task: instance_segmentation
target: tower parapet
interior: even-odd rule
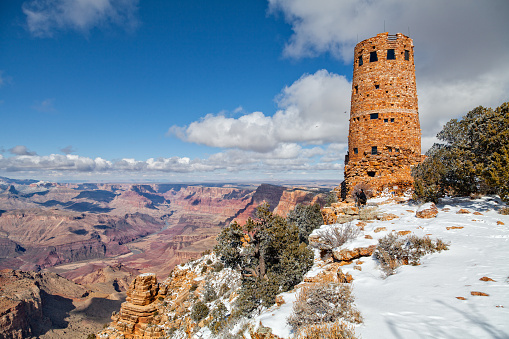
[[[386,31],[357,44],[354,50],[354,63],[348,145],[348,152],[345,158],[345,174],[346,190],[350,193],[355,185],[362,182],[368,184],[376,192],[380,192],[384,189],[395,190],[404,190],[412,186],[411,167],[421,161],[421,131],[419,122],[414,60],[414,48],[412,39],[400,33],[389,35]]]

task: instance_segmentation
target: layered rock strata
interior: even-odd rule
[[[147,273],[138,276],[130,285],[127,294],[126,302],[122,304],[120,312],[112,315],[113,325],[116,330],[121,333],[123,338],[160,338],[163,333],[161,328],[152,324],[157,313],[157,307],[154,303],[158,297],[164,298],[166,294],[166,288],[162,285],[158,284],[155,274]],[[109,337],[112,338],[121,338],[112,332]]]

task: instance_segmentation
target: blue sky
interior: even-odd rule
[[[51,180],[122,181],[213,181],[322,179],[341,180],[347,135],[351,80],[353,47],[357,42],[383,31],[408,33],[414,39],[418,93],[424,152],[430,146],[443,123],[479,105],[496,106],[508,100],[509,86],[507,1],[404,1],[400,0],[370,1],[243,0],[140,1],[132,0],[28,0],[0,2],[0,176]]]

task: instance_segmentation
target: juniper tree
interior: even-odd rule
[[[471,111],[460,120],[451,119],[436,136],[442,142],[435,145],[426,153],[427,157],[424,162],[414,168],[413,173],[415,180],[415,194],[418,199],[429,201],[434,201],[445,194],[457,195],[461,196],[473,193],[498,193],[505,201],[509,201],[508,174],[509,132],[507,128],[509,124],[509,103],[504,103],[495,110],[479,106]]]
[[[218,245],[214,249],[225,265],[239,270],[242,275],[242,285],[237,305],[242,314],[246,315],[261,306],[269,306],[273,304],[278,293],[286,291],[290,289],[302,280],[303,275],[310,269],[313,263],[313,252],[306,245],[299,242],[299,230],[296,225],[288,223],[286,219],[272,213],[266,203],[258,207],[254,219],[249,219],[243,227],[234,222],[222,231],[217,238]]]
[[[309,205],[297,204],[294,210],[290,211],[287,216],[287,221],[292,224],[296,225],[299,231],[299,241],[308,244],[308,238],[310,233],[315,229],[323,225],[323,219],[320,206],[317,204]]]

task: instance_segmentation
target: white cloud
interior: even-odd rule
[[[392,33],[400,32],[409,35],[414,40],[417,83],[423,139],[428,140],[436,135],[445,121],[462,116],[478,105],[495,107],[508,100],[509,86],[509,65],[506,61],[509,54],[509,45],[507,38],[509,27],[506,15],[509,11],[509,2],[502,0],[477,1],[471,0],[428,1],[388,0],[373,1],[367,0],[344,1],[328,0],[269,0],[269,10],[273,13],[282,12],[294,33],[285,47],[284,55],[293,58],[311,57],[328,52],[348,64],[352,62],[354,46],[357,42],[375,35],[385,29]]]
[[[109,24],[113,24],[121,26],[127,29],[132,29],[137,26],[137,21],[136,16],[138,0],[33,0],[23,3],[22,9],[27,18],[27,25],[29,30],[34,36],[43,37],[52,36],[56,31],[61,30],[70,29],[86,33],[91,29]]]
[[[196,181],[200,174],[206,175],[210,179],[212,174],[218,178],[223,176],[224,180],[232,180],[235,173],[238,179],[251,179],[265,175],[274,175],[281,179],[294,175],[302,174],[304,171],[316,173],[316,178],[320,177],[319,173],[332,171],[336,177],[340,177],[342,165],[330,161],[341,147],[331,145],[326,148],[317,146],[306,148],[294,143],[281,144],[271,151],[263,153],[236,149],[231,149],[210,155],[207,159],[191,159],[187,157],[153,158],[142,160],[127,158],[111,161],[98,157],[94,159],[72,154],[53,154],[41,156],[27,150],[25,146],[10,149],[20,153],[10,157],[0,156],[0,174],[8,177],[14,173],[34,176],[36,178],[60,178],[64,176],[68,178],[77,179],[92,176],[96,178],[120,178],[133,175],[137,177],[161,177],[161,175],[178,176],[187,180]]]
[[[37,152],[29,151],[27,147],[23,145],[17,145],[10,149],[9,150],[10,153],[15,155],[26,156],[35,156]]]
[[[276,99],[279,109],[273,116],[267,116],[260,112],[247,113],[237,118],[231,118],[220,115],[208,114],[199,121],[193,122],[188,126],[184,127],[172,126],[168,132],[186,141],[213,147],[228,148],[233,148],[264,153],[276,150],[280,147],[290,143],[317,144],[332,142],[345,142],[348,134],[348,115],[350,103],[351,84],[343,77],[324,70],[320,70],[313,74],[306,74],[289,86],[284,88]]]

